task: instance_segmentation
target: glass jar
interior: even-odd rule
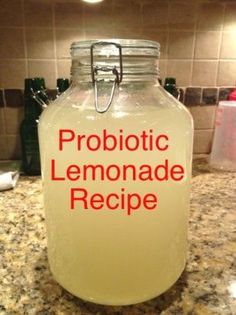
[[[157,296],[166,290],[178,279],[185,267],[187,247],[187,234],[191,169],[193,126],[191,116],[184,106],[161,87],[158,82],[158,69],[159,43],[143,40],[98,40],[73,43],[71,48],[72,62],[72,83],[68,90],[64,93],[43,112],[39,124],[39,132],[49,260],[51,270],[56,280],[71,293],[85,300],[101,304],[114,305],[126,305],[141,302]]]

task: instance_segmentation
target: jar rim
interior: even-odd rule
[[[76,48],[86,49],[90,48],[92,44],[102,41],[103,42],[120,44],[122,48],[138,48],[142,49],[143,48],[147,48],[160,49],[160,45],[158,42],[149,40],[139,39],[121,39],[114,38],[110,39],[94,39],[88,40],[76,41],[71,44],[71,49]]]
[[[149,40],[139,39],[117,39],[114,38],[110,39],[98,39],[78,41],[71,43],[71,56],[74,57],[83,55],[87,55],[91,48],[91,46],[95,45],[94,53],[96,55],[108,55],[106,54],[117,56],[119,52],[116,46],[116,44],[122,48],[122,56],[130,56],[149,55],[159,57],[160,51],[160,45],[158,42]],[[102,42],[106,44],[102,46],[96,45]]]

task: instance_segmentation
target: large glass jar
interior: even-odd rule
[[[124,305],[138,303],[159,295],[170,287],[178,278],[184,269],[186,260],[188,220],[193,128],[191,116],[184,106],[164,90],[158,83],[158,68],[159,44],[151,41],[137,40],[104,40],[73,43],[71,48],[72,62],[72,83],[69,89],[63,94],[44,111],[39,121],[39,132],[49,260],[51,270],[56,280],[71,293],[83,299],[97,303],[111,305]]]

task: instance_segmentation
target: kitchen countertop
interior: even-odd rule
[[[189,253],[187,265],[182,275],[175,285],[161,296],[150,301],[132,306],[118,307],[103,306],[85,302],[73,296],[57,284],[50,273],[46,253],[45,224],[42,202],[41,181],[40,177],[21,177],[15,189],[0,193],[0,315],[4,314],[11,315],[15,314],[40,315],[54,314],[59,315],[73,315],[77,314],[86,315],[92,314],[101,315],[110,314],[119,315],[160,314],[165,315],[174,314],[209,315],[213,314],[230,315],[236,314],[236,190],[236,173],[220,172],[209,170],[204,158],[194,160],[189,233]]]

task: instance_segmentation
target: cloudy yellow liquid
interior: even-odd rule
[[[84,111],[80,108],[66,107],[57,110],[52,106],[42,116],[39,129],[44,192],[48,246],[48,255],[51,270],[56,280],[67,290],[80,298],[96,303],[112,305],[124,305],[137,303],[153,298],[166,290],[177,280],[184,268],[186,260],[187,244],[187,228],[189,201],[189,190],[191,139],[191,135],[188,131],[189,124],[187,115],[183,114],[181,109],[174,110],[170,107],[157,109],[151,107],[138,113],[134,111],[131,116],[129,112],[117,113],[111,110],[104,114],[96,114],[93,108]],[[102,182],[89,180],[85,181],[62,181],[54,182],[50,180],[50,159],[56,159],[56,171],[58,176],[64,176],[69,164],[102,164],[107,165],[115,163],[119,165],[133,163],[137,165],[146,164],[154,166],[167,159],[172,163],[181,164],[186,170],[185,178],[179,182],[135,182],[131,181]],[[121,127],[126,134],[139,134],[144,130],[153,129],[153,133],[167,133],[170,138],[170,150],[161,153],[157,151],[147,152],[142,151],[126,152],[77,152],[75,142],[66,144],[63,152],[58,152],[58,129],[62,128],[73,129],[75,133],[88,134],[95,133],[100,134],[104,128],[113,133],[118,132]],[[119,193],[122,187],[128,192],[138,193],[142,196],[147,193],[152,193],[158,196],[158,209],[150,211],[141,208],[128,217],[125,210],[84,210],[80,203],[76,204],[75,210],[70,211],[70,188],[84,188],[90,193],[100,193],[104,195],[111,193]],[[178,124],[166,124],[172,119],[178,119]]]

